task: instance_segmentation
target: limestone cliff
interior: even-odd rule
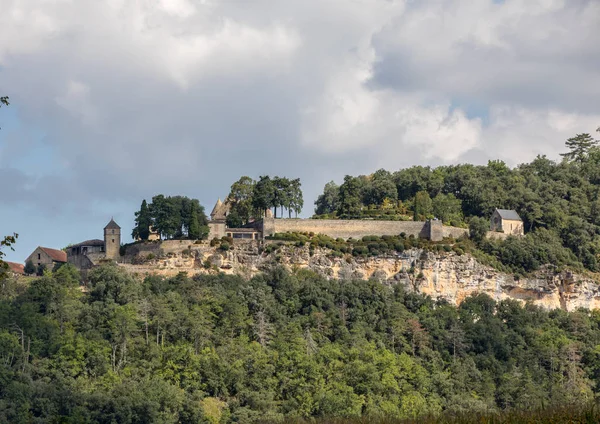
[[[308,247],[296,247],[290,244],[277,243],[266,250],[257,243],[236,243],[232,250],[223,251],[205,244],[195,245],[165,245],[163,249],[157,249],[155,245],[151,246],[151,253],[145,253],[144,249],[138,247],[134,257],[127,257],[129,264],[121,264],[134,272],[142,274],[154,273],[164,275],[173,275],[182,271],[192,274],[222,272],[229,274],[238,274],[248,278],[274,265],[282,265],[292,270],[307,268],[329,278],[350,279],[375,279],[387,284],[402,284],[409,290],[429,295],[435,299],[443,298],[454,304],[458,304],[471,294],[485,293],[496,300],[509,299],[528,300],[549,309],[559,308],[571,311],[581,307],[591,309],[600,307],[600,279],[593,275],[579,275],[568,272],[555,272],[548,267],[531,276],[519,279],[481,264],[469,255],[457,255],[453,252],[436,253],[413,249],[391,256],[383,256],[372,258],[358,258],[350,256],[334,257],[329,249],[316,249],[311,255]]]

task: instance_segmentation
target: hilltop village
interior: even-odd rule
[[[290,234],[313,234],[326,236],[336,240],[360,239],[371,236],[382,237],[403,235],[438,242],[450,237],[457,238],[469,235],[468,229],[444,225],[441,220],[405,221],[323,219],[275,218],[269,209],[264,217],[256,220],[252,219],[248,224],[234,228],[227,224],[227,218],[231,211],[232,202],[223,202],[219,199],[213,208],[208,223],[208,236],[203,240],[162,240],[159,234],[150,227],[147,241],[139,240],[129,245],[123,245],[121,228],[112,218],[103,229],[103,239],[86,240],[61,249],[38,246],[25,260],[25,264],[9,263],[11,270],[17,274],[42,274],[45,269],[54,269],[67,262],[83,272],[106,262],[113,262],[136,270],[136,256],[145,255],[154,255],[163,244],[167,251],[180,253],[192,245],[197,246],[214,244],[215,240],[227,240],[230,244],[251,243],[261,245],[277,235]],[[490,220],[490,228],[487,237],[504,238],[510,235],[523,235],[523,221],[515,210],[496,209]],[[148,272],[147,265],[142,268]]]

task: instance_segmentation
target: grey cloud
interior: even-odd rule
[[[71,207],[96,201],[137,207],[141,199],[157,193],[180,193],[200,198],[208,209],[216,197],[226,195],[230,184],[241,175],[277,174],[302,177],[305,193],[305,213],[312,213],[312,202],[328,179],[342,180],[344,174],[367,173],[384,166],[393,170],[415,164],[437,164],[473,158],[480,162],[501,152],[481,147],[495,145],[499,139],[513,140],[518,136],[496,127],[482,129],[479,121],[458,115],[457,123],[444,128],[453,114],[444,110],[453,99],[487,109],[499,104],[541,110],[538,124],[544,122],[543,114],[549,107],[584,114],[593,111],[600,84],[596,70],[599,47],[591,41],[597,18],[591,16],[582,27],[575,27],[582,10],[592,2],[566,3],[565,9],[543,17],[542,30],[553,24],[566,31],[540,41],[527,38],[534,20],[497,22],[494,35],[509,48],[450,33],[427,38],[428,29],[416,25],[427,10],[451,9],[461,1],[428,2],[414,10],[411,2],[363,1],[341,4],[335,1],[302,1],[276,2],[257,0],[245,6],[238,2],[218,2],[167,11],[138,9],[126,1],[120,14],[101,3],[82,0],[44,8],[38,1],[28,3],[47,18],[46,25],[17,25],[0,17],[0,24],[14,35],[21,34],[21,42],[11,46],[0,44],[0,77],[6,81],[23,126],[43,129],[48,143],[60,159],[63,173],[38,180],[3,161],[0,169],[8,183],[0,193],[69,215]],[[448,37],[451,50],[438,57],[431,44]],[[526,161],[533,151],[544,149],[537,141],[514,161]],[[316,110],[316,119],[307,121],[302,117],[304,109]],[[334,130],[338,122],[349,130],[337,139]],[[61,188],[60,196],[52,196],[50,185]],[[540,134],[550,135],[552,128],[545,124]],[[584,122],[576,115],[573,129]],[[528,129],[522,119],[515,128]],[[339,97],[351,106],[340,105]],[[34,189],[17,189],[33,184]],[[447,15],[447,21],[461,16]]]

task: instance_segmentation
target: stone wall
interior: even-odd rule
[[[404,232],[407,236],[412,235],[416,237],[429,238],[429,229],[425,222],[417,221],[393,221],[359,220],[331,220],[309,219],[265,219],[265,227],[264,235],[271,235],[275,233],[296,232],[312,232],[316,234],[324,234],[334,238],[361,238],[367,235],[397,235]]]
[[[486,237],[490,239],[496,239],[505,240],[509,235],[509,234],[501,232],[493,231],[489,231],[486,233]]]
[[[464,235],[468,236],[470,231],[466,228],[462,228],[449,226],[443,226],[443,237],[452,237],[456,239]]]
[[[378,236],[387,235],[393,236],[403,233],[414,236],[438,241],[445,237],[451,236],[457,238],[464,234],[468,234],[468,230],[462,228],[443,226],[440,221],[431,221],[431,223],[423,221],[388,221],[366,220],[331,220],[309,219],[264,219],[264,236],[276,233],[295,232],[303,232],[327,235],[334,238],[341,238],[345,239],[352,238],[358,239],[368,235],[374,235]]]

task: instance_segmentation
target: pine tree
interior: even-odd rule
[[[591,135],[587,133],[582,133],[568,139],[565,144],[571,151],[560,155],[569,160],[575,160],[580,162],[584,160],[591,148],[598,146],[599,142],[598,140],[593,139]]]

